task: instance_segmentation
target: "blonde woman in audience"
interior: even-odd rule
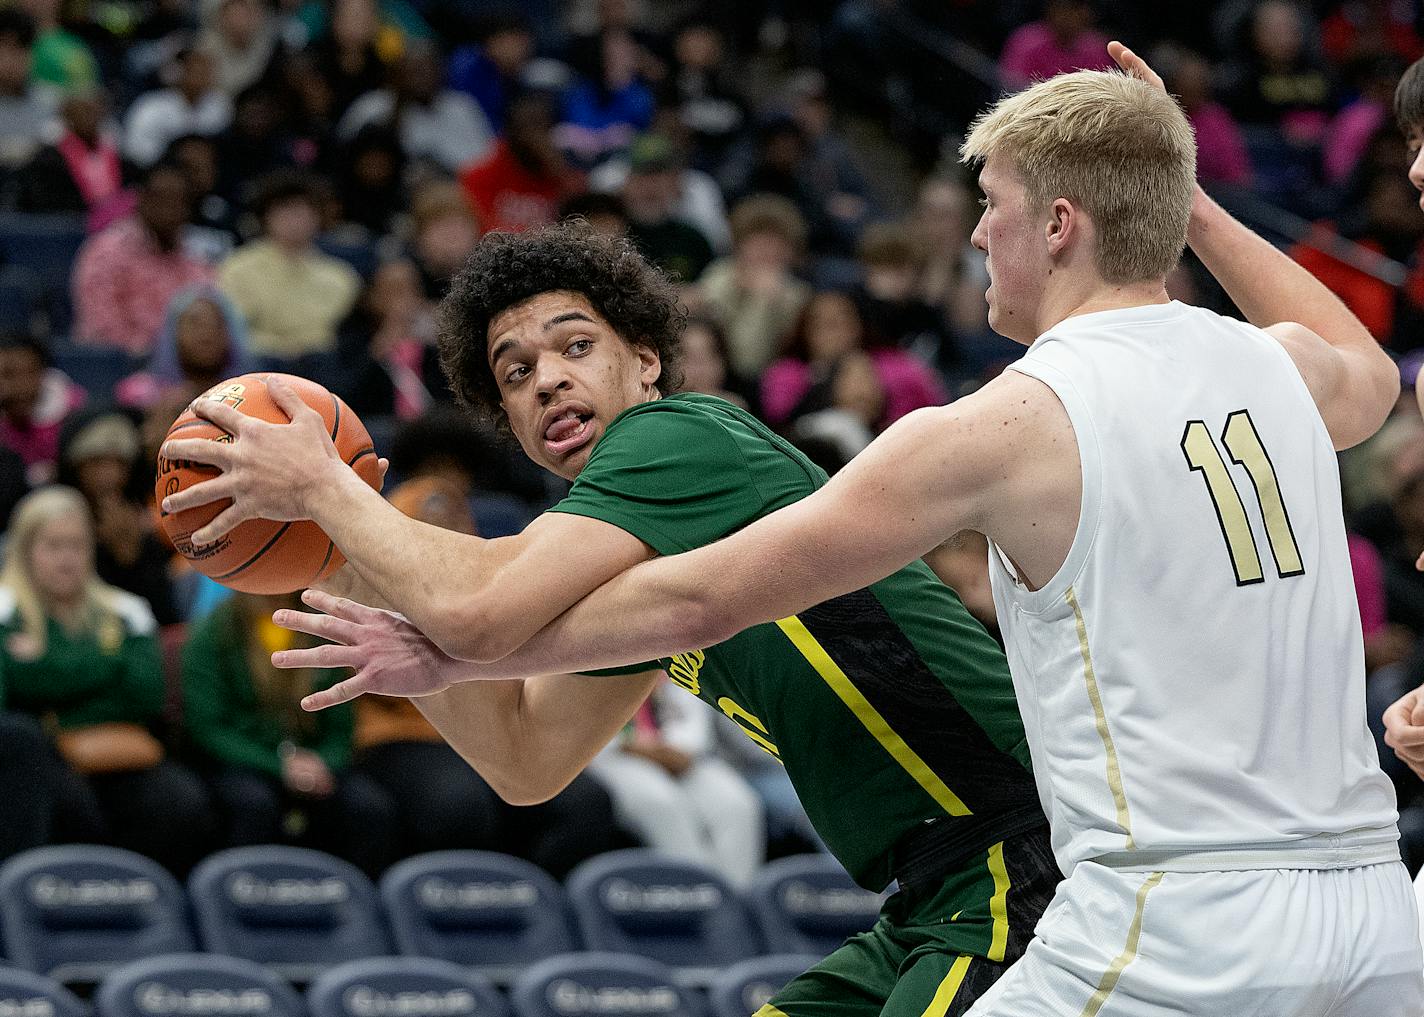
[[[153,614],[143,599],[106,584],[95,574],[95,529],[84,498],[74,489],[52,485],[29,494],[18,506],[8,534],[0,583],[0,655],[7,708],[38,718],[51,737],[55,753],[52,777],[57,805],[55,834],[59,839],[111,843],[147,854],[181,875],[211,847],[214,821],[206,792],[197,776],[168,758],[153,729],[163,711],[165,691]]]

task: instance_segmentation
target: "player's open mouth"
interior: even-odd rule
[[[546,429],[544,436],[546,448],[553,456],[564,456],[585,444],[592,436],[592,413],[580,413],[572,408],[553,420]]]

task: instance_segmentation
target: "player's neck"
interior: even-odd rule
[[[1091,313],[1171,302],[1163,280],[1159,279],[1125,284],[1112,284],[1096,278],[1073,284],[1064,279],[1066,285],[1045,295],[1038,324],[1038,334],[1042,334],[1068,318]]]

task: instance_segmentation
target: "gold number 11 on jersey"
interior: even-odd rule
[[[1262,582],[1264,578],[1259,554],[1246,514],[1246,510],[1226,463],[1204,422],[1195,419],[1187,424],[1181,445],[1190,469],[1202,472],[1232,561],[1238,586]],[[1254,486],[1278,575],[1282,578],[1304,574],[1304,568],[1272,463],[1248,411],[1244,409],[1229,414],[1221,439],[1233,462],[1244,467]]]

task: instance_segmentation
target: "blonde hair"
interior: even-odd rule
[[[93,539],[93,521],[87,504],[79,492],[67,486],[51,485],[31,492],[17,504],[7,535],[0,584],[14,595],[23,633],[36,640],[41,654],[46,649],[48,614],[31,570],[31,553],[40,530],[51,521],[70,515],[80,515]],[[83,608],[78,619],[79,628],[105,642],[122,640],[123,628],[117,608],[118,591],[100,579],[94,570],[91,557],[90,575],[84,587]]]
[[[1074,202],[1091,216],[1097,233],[1096,266],[1106,282],[1121,284],[1163,278],[1178,262],[1185,244],[1195,179],[1195,143],[1192,128],[1175,101],[1161,90],[1116,71],[1080,71],[1054,77],[1001,100],[975,120],[960,152],[964,162],[982,161],[997,153],[1010,160],[1026,184],[1030,208],[1042,208],[1059,196]]]

